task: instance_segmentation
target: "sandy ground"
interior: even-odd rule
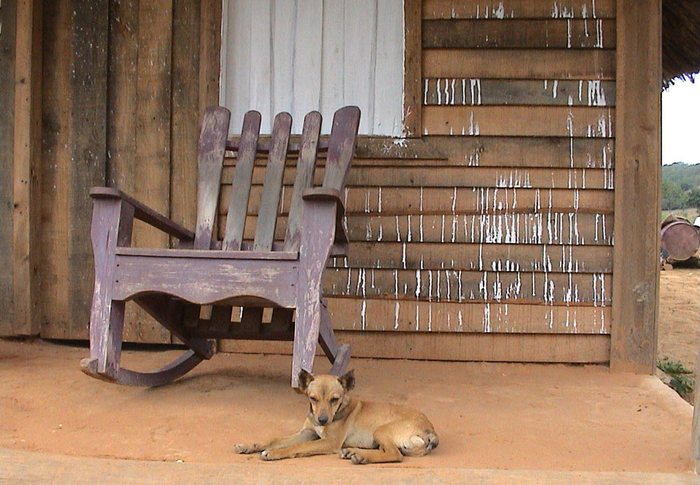
[[[654,377],[613,374],[603,367],[354,360],[359,397],[411,403],[423,410],[433,422],[441,438],[440,447],[427,457],[409,459],[401,466],[425,468],[471,467],[475,468],[604,471],[687,472],[691,466],[689,449],[692,408]],[[265,439],[296,431],[306,411],[305,399],[289,389],[289,356],[223,355],[203,364],[177,383],[157,389],[129,388],[94,380],[79,372],[78,363],[87,350],[42,342],[26,343],[0,340],[0,447],[71,455],[193,463],[259,464],[259,457],[235,455],[231,447],[236,442]],[[127,352],[125,358],[136,368],[151,368],[173,357],[174,352],[140,352]],[[295,460],[294,467],[353,466],[332,455]],[[318,371],[326,364],[319,361]]]
[[[670,271],[661,271],[660,299],[657,356],[661,359],[665,358],[683,363],[688,370],[696,370],[698,353],[700,346],[700,269],[688,269],[678,268]]]
[[[691,467],[688,448],[692,409],[655,378],[612,374],[602,367],[483,364],[360,360],[352,361],[358,376],[358,397],[414,403],[430,417],[441,437],[441,446],[429,457],[409,459],[402,466],[439,469],[455,468],[602,471],[687,472]],[[258,463],[258,457],[234,455],[231,447],[236,442],[265,439],[296,431],[306,410],[305,400],[288,388],[289,357],[223,354],[203,364],[175,384],[157,389],[126,388],[94,380],[78,372],[78,361],[87,354],[87,349],[38,341],[32,343],[0,340],[0,448],[53,453],[62,455],[176,462],[242,465]],[[661,273],[658,355],[695,370],[700,338],[700,269],[677,269]],[[175,356],[175,351],[130,351],[124,358],[136,368],[151,369]],[[348,465],[333,456],[296,460],[295,467]],[[326,364],[320,359],[317,367],[321,372]]]

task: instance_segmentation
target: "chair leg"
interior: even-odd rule
[[[87,373],[91,374],[96,373],[96,377],[112,380],[116,378],[120,365],[121,352],[125,311],[125,301],[102,301],[96,296],[93,300],[93,308],[90,325],[90,358],[81,360],[81,367]]]
[[[319,331],[321,316],[321,308],[320,297],[304,301],[297,309],[297,315],[295,324],[292,366],[292,374],[291,379],[293,388],[299,388],[298,378],[301,368],[312,373],[316,348],[319,340]]]
[[[335,337],[329,312],[324,300],[321,307],[321,315],[319,335],[319,342],[327,357],[333,365],[331,370],[331,374],[336,375],[342,375],[346,370],[349,362],[350,354],[350,345],[346,344],[338,345]]]

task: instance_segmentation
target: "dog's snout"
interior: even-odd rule
[[[320,425],[326,425],[328,422],[328,418],[326,415],[322,415],[318,417],[318,421]]]

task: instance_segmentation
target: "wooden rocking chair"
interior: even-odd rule
[[[159,386],[180,377],[214,353],[213,339],[230,338],[273,340],[293,340],[292,386],[297,387],[300,369],[311,371],[318,342],[333,365],[332,373],[344,373],[349,359],[349,346],[337,344],[321,291],[321,277],[329,256],[345,256],[348,244],[343,221],[344,210],[343,197],[345,180],[354,154],[360,111],[354,105],[336,111],[328,144],[323,186],[312,188],[321,128],[321,114],[313,111],[305,117],[302,137],[298,147],[298,160],[284,243],[273,241],[292,121],[288,112],[276,115],[269,144],[258,140],[261,116],[253,110],[246,114],[239,143],[227,143],[230,112],[221,106],[207,109],[204,115],[198,150],[198,213],[195,233],[191,232],[120,191],[112,188],[93,188],[90,193],[94,203],[91,234],[95,263],[95,282],[90,322],[90,356],[81,362],[82,371],[92,376],[127,385]],[[133,300],[189,348],[181,357],[155,372],[136,372],[120,366],[126,300]],[[225,150],[238,152],[223,242],[213,238]],[[253,244],[243,238],[256,153],[269,153]],[[134,217],[180,240],[176,249],[146,249],[129,247]],[[231,323],[231,310],[234,305],[242,308],[241,323]],[[199,318],[202,305],[214,305],[210,319]],[[273,308],[271,322],[262,323],[263,308]]]

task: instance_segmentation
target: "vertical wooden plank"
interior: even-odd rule
[[[321,81],[322,39],[323,17],[323,0],[298,0],[296,12],[296,26],[294,44],[293,98],[292,103],[293,133],[301,133],[303,124],[303,118],[306,113],[320,107]]]
[[[630,0],[617,0],[617,104],[615,172],[615,225],[613,303],[613,316],[611,342],[611,366],[613,370],[653,374],[655,365],[659,276],[659,245],[658,220],[661,186],[660,138],[661,40],[661,0],[651,0],[641,2]]]
[[[14,334],[33,335],[40,333],[40,322],[38,308],[38,256],[34,242],[39,238],[39,209],[40,205],[39,176],[41,137],[41,23],[42,15],[41,2],[37,0],[20,0],[16,6],[16,21],[14,113],[14,135],[12,175],[13,181],[13,211],[12,215],[13,245],[13,304]]]
[[[132,195],[137,194],[137,185],[140,181],[137,176],[138,159],[136,150],[138,101],[137,96],[137,73],[139,50],[139,0],[115,0],[110,2],[109,55],[107,142],[108,165],[107,170],[107,178],[109,186],[114,186]],[[124,341],[138,341],[136,321],[148,318],[135,304],[129,303],[124,328]]]
[[[386,133],[395,136],[401,136],[403,131],[402,116],[402,101],[403,97],[402,72],[404,53],[403,43],[395,41],[404,35],[404,22],[396,20],[403,18],[403,0],[385,0],[378,2],[377,19],[376,64],[374,86],[373,133]]]
[[[84,338],[88,335],[90,310],[93,285],[92,279],[85,276],[93,274],[93,252],[87,236],[90,232],[90,223],[92,211],[92,202],[88,196],[90,187],[106,184],[106,145],[108,54],[108,30],[109,8],[108,0],[73,0],[73,34],[72,41],[73,63],[71,73],[71,141],[72,151],[70,175],[71,183],[70,208],[70,261],[69,274],[71,313],[69,333],[72,338]]]
[[[375,51],[376,35],[375,23],[368,25],[368,21],[376,22],[376,0],[358,0],[345,3],[345,17],[346,27],[345,31],[344,74],[344,104],[368,107],[363,114],[360,126],[360,133],[371,133],[374,106],[370,97],[370,87],[373,87],[374,79],[374,64],[370,61]],[[363,31],[363,35],[356,34]]]
[[[5,309],[0,316],[0,336],[13,335],[14,318],[13,313],[13,261],[12,257],[13,237],[13,176],[14,112],[15,54],[16,1],[4,1],[0,6],[0,106],[4,107],[0,113],[0,218],[3,222],[0,226],[0,267],[5,268],[0,273],[0,307]]]
[[[311,187],[313,183],[317,153],[318,143],[322,121],[322,116],[317,112],[310,112],[305,118],[300,153],[297,165],[297,169],[290,206],[284,247],[285,251],[297,251],[300,245],[301,237],[301,231],[302,195],[304,190]]]
[[[251,111],[245,116],[241,133],[241,138],[237,155],[237,160],[227,218],[225,234],[222,247],[223,250],[240,250],[243,239],[249,197],[261,120],[259,112]]]
[[[46,2],[44,6],[44,35],[43,42],[44,64],[42,83],[42,122],[43,126],[42,161],[42,199],[41,263],[42,272],[40,284],[41,296],[41,336],[49,338],[69,338],[67,330],[70,326],[70,308],[69,285],[65,284],[69,274],[69,251],[68,246],[70,226],[70,167],[72,152],[70,147],[71,131],[70,115],[71,109],[71,65],[72,61],[71,44],[72,30],[71,3],[67,0]]]
[[[199,68],[200,16],[201,2],[197,0],[174,0],[173,7],[172,87],[171,166],[170,182],[171,186],[171,219],[188,228],[194,227],[197,215],[197,147],[200,121],[199,100]]]
[[[219,105],[219,80],[221,69],[221,61],[220,57],[222,41],[221,35],[222,23],[222,0],[201,0],[200,25],[199,72],[200,108],[198,113],[203,113],[205,108],[209,106]]]
[[[131,175],[138,184],[134,193],[135,197],[159,212],[168,215],[170,211],[171,111],[171,61],[172,49],[172,0],[139,1],[138,14],[140,27],[138,37],[137,83],[136,92],[138,107],[136,118],[137,129],[136,136],[136,158],[138,162]],[[139,312],[139,318],[135,328],[139,341],[154,342],[170,342],[169,333],[160,324],[145,316],[145,312]],[[169,239],[165,234],[142,227],[136,227],[133,236],[133,245],[148,247],[168,247]]]
[[[422,133],[421,124],[422,89],[422,13],[422,0],[404,0],[404,15],[405,35],[403,103],[403,119],[405,136],[412,137],[420,137]]]
[[[194,248],[207,250],[211,248],[213,236],[221,183],[224,155],[227,140],[230,117],[230,112],[224,107],[208,107],[204,113],[198,147],[198,177],[197,220],[195,233]]]
[[[258,216],[253,248],[254,251],[271,251],[273,243],[282,184],[292,120],[290,114],[282,112],[275,117],[269,155],[266,170],[265,178]]]

